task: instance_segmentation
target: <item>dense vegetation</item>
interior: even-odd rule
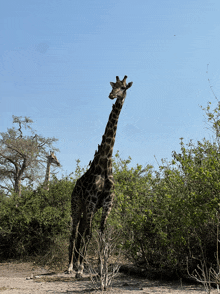
[[[170,162],[163,162],[157,171],[150,165],[144,166],[138,165],[133,168],[131,158],[122,160],[117,152],[114,158],[114,174],[116,185],[115,190],[116,196],[113,209],[108,220],[108,225],[121,232],[118,246],[124,250],[125,255],[139,266],[145,268],[165,274],[186,275],[187,262],[190,271],[201,261],[205,262],[207,266],[218,267],[218,229],[219,225],[220,185],[219,177],[220,171],[219,121],[218,116],[220,112],[220,104],[211,112],[209,103],[205,111],[215,136],[212,142],[205,139],[196,143],[180,141],[180,154],[174,151]],[[7,197],[3,192],[0,197],[0,259],[38,255],[43,256],[48,255],[52,258],[67,252],[70,222],[70,197],[75,181],[84,171],[78,160],[77,167],[73,178],[64,178],[58,181],[55,176],[51,181],[49,191],[43,189],[39,186],[35,191],[31,188],[22,189],[22,198],[13,193]],[[94,226],[98,225],[99,213],[95,218]],[[54,247],[59,253],[48,254]]]

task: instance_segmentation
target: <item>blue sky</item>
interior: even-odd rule
[[[170,159],[173,150],[179,151],[180,136],[187,142],[191,139],[200,141],[204,136],[208,139],[212,134],[205,129],[204,114],[199,105],[206,106],[208,101],[216,103],[210,88],[210,83],[216,95],[220,95],[220,60],[219,56],[220,40],[220,0],[157,0],[153,1],[143,0],[132,1],[128,0],[94,1],[58,0],[1,0],[0,8],[0,132],[6,131],[12,124],[12,116],[28,116],[34,121],[33,128],[40,134],[46,137],[55,137],[59,139],[56,145],[60,150],[57,156],[63,166],[59,173],[66,175],[75,170],[76,159],[80,159],[83,165],[87,165],[101,140],[113,103],[108,97],[111,90],[110,81],[114,81],[117,74],[121,79],[127,74],[128,82],[133,81],[133,85],[128,91],[126,100],[120,115],[114,151],[118,150],[122,158],[132,157],[133,164],[152,164],[156,167],[155,155],[158,161],[162,158]]]

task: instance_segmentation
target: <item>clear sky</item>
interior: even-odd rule
[[[122,79],[124,75],[128,76],[127,82],[133,81],[133,85],[128,91],[126,100],[120,115],[114,152],[118,150],[122,158],[132,157],[133,164],[152,164],[157,167],[154,154],[159,162],[161,158],[171,159],[172,150],[179,150],[179,138],[199,140],[205,136],[209,138],[210,134],[205,128],[203,112],[198,105],[206,106],[208,101],[215,103],[215,99],[211,91],[208,78],[217,97],[220,93],[220,0],[135,0],[113,0],[109,1],[97,0],[31,0],[0,0],[0,132],[5,131],[12,126],[12,116],[28,116],[34,121],[33,128],[40,134],[46,137],[55,137],[59,139],[56,145],[61,151],[56,154],[62,165],[60,173],[66,175],[75,170],[76,159],[80,159],[83,166],[88,164],[101,140],[113,103],[108,97],[111,90],[110,81],[115,82],[116,74]]]

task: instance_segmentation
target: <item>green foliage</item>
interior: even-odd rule
[[[115,157],[114,166],[113,164],[115,181],[116,183],[115,188],[116,198],[114,204],[114,206],[109,218],[109,222],[116,226],[123,227],[124,237],[124,246],[129,252],[130,257],[136,258],[142,244],[143,246],[144,234],[145,236],[144,227],[150,219],[152,215],[152,189],[154,180],[152,166],[148,165],[144,168],[140,165],[136,165],[136,167],[128,167],[131,162],[130,156],[126,161],[121,159],[118,152]]]
[[[56,178],[50,185],[50,190],[48,191],[40,187],[35,191],[27,190],[22,192],[22,197],[19,197],[15,194],[10,197],[2,199],[0,205],[0,221],[1,225],[0,230],[1,245],[0,258],[4,258],[21,257],[31,255],[43,254],[47,251],[57,238],[57,236],[62,235],[64,239],[68,237],[69,233],[70,215],[70,197],[73,187],[73,183],[66,178],[57,182]]]
[[[161,166],[159,171],[155,172],[151,166],[143,167],[139,165],[135,167],[128,167],[132,159],[122,160],[117,153],[114,165],[114,175],[116,182],[116,200],[108,221],[111,225],[122,227],[124,232],[123,241],[124,247],[127,251],[127,255],[140,265],[144,265],[148,268],[155,268],[160,271],[172,274],[176,272],[180,274],[186,271],[186,258],[190,259],[190,267],[194,267],[201,258],[210,264],[215,262],[216,242],[216,215],[219,210],[220,197],[219,188],[220,161],[219,148],[216,142],[212,143],[204,139],[202,142],[184,144],[181,139],[181,154],[173,153],[173,160]]]

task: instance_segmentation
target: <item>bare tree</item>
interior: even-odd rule
[[[77,253],[84,257],[84,261],[89,274],[90,279],[94,286],[96,290],[102,289],[102,293],[110,288],[114,279],[117,275],[120,268],[120,264],[122,260],[122,251],[120,246],[119,246],[122,233],[120,229],[118,230],[110,226],[108,226],[102,235],[98,230],[95,230],[92,238],[93,238],[92,242],[93,246],[89,249],[86,245],[85,238],[82,237],[83,245],[83,249]],[[94,260],[97,260],[98,264],[94,263]],[[76,273],[76,278],[80,278],[80,274],[79,277]]]
[[[30,118],[26,117],[25,118],[13,116],[13,123],[18,126],[10,128],[5,132],[0,133],[0,187],[6,194],[13,190],[20,196],[21,194],[21,184],[23,180],[29,183],[29,184],[40,179],[43,174],[39,172],[42,170],[42,163],[46,161],[46,157],[48,154],[48,149],[58,151],[58,149],[53,147],[53,143],[58,140],[55,138],[45,138],[39,135],[32,129],[31,125],[33,122]]]
[[[219,290],[220,282],[220,271],[219,250],[219,245],[220,241],[219,237],[220,217],[219,212],[216,212],[216,221],[217,219],[216,226],[216,234],[217,232],[216,239],[216,255],[215,253],[216,260],[216,264],[213,268],[213,266],[208,267],[206,262],[205,259],[203,250],[201,244],[200,245],[201,252],[202,258],[200,261],[200,264],[198,264],[196,270],[195,268],[191,275],[189,272],[188,263],[188,258],[187,261],[187,272],[190,278],[191,278],[202,284],[203,284],[206,293],[210,294],[211,293],[212,285],[215,285],[217,288],[217,292],[220,293],[220,288]]]

